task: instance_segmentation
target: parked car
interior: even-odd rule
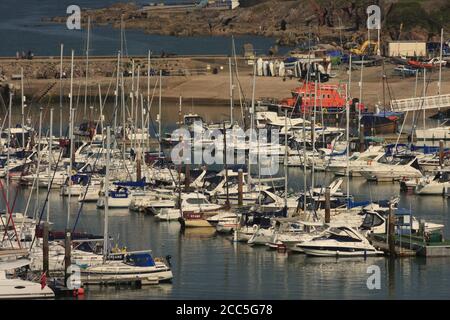
[[[414,69],[410,67],[404,66],[406,65],[398,65],[393,71],[394,75],[405,77],[415,76],[418,71],[418,69]]]

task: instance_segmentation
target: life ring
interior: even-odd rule
[[[367,165],[372,165],[372,160],[368,160],[367,163]]]

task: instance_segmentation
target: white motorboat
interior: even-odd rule
[[[279,196],[274,193],[267,190],[262,190],[259,198],[254,205],[258,208],[258,211],[265,212],[273,212],[281,210],[285,207],[285,199]],[[287,208],[288,212],[295,212],[298,207],[298,197],[294,196],[289,196],[287,199]]]
[[[216,231],[220,233],[230,233],[237,229],[239,227],[240,219],[240,215],[234,212],[223,212],[211,217],[207,218],[207,221],[212,225],[216,227]]]
[[[192,193],[183,193],[181,196],[181,210],[178,208],[165,208],[161,209],[159,213],[154,216],[157,221],[171,221],[178,220],[185,213],[197,214],[198,213],[216,211],[221,209],[223,207],[221,205],[210,203],[205,195],[201,193],[196,192]]]
[[[308,255],[315,256],[333,256],[340,257],[380,255],[382,252],[377,250],[374,246],[372,246],[368,240],[356,230],[345,226],[334,227],[327,230],[324,235],[302,243],[296,244],[302,251]]]
[[[386,234],[387,225],[387,219],[386,215],[381,212],[377,211],[365,211],[365,216],[363,222],[360,227],[360,230],[376,234]],[[410,211],[396,209],[395,212],[397,223],[396,227],[397,231],[395,232],[403,232],[399,228],[399,226],[408,225],[411,233],[412,234],[418,233],[420,228],[420,222],[414,217]],[[424,225],[424,232],[429,233],[437,231],[441,231],[444,227],[444,225],[430,222],[423,221]]]
[[[440,126],[434,128],[422,129],[416,129],[415,132],[417,141],[426,140],[432,140],[436,141],[443,140],[449,140],[450,138],[450,127],[448,124],[448,120],[443,122]]]
[[[260,225],[256,231],[248,241],[247,243],[250,245],[255,246],[262,245],[266,245],[266,243],[270,242],[270,241],[273,236],[275,230],[273,226],[272,226],[268,228],[263,228]]]
[[[374,165],[384,156],[384,153],[381,146],[370,146],[365,152],[361,153],[357,153],[353,155],[349,158],[348,165],[348,169],[349,175],[353,177],[357,177],[361,176],[361,171]],[[331,172],[338,176],[347,176],[347,160],[345,158],[333,159],[326,165],[326,170]]]
[[[414,190],[415,193],[421,195],[444,195],[449,193],[450,187],[450,171],[440,171],[433,178],[429,176],[424,177],[420,179]]]
[[[32,262],[27,259],[18,259],[12,261],[4,262],[0,262],[0,299],[53,299],[55,295],[52,289],[47,286],[45,282],[38,283],[17,278],[8,278],[8,271],[14,270],[28,265]]]
[[[96,202],[98,201],[100,197],[101,189],[98,187],[91,186],[83,191],[79,196],[78,199],[79,202]]]
[[[275,232],[270,240],[266,245],[270,248],[275,249],[288,249],[292,251],[300,252],[295,246],[296,244],[311,240],[315,237],[319,236],[327,227],[321,222],[298,221],[298,219],[294,220],[290,219],[280,219],[276,220],[275,228]]]
[[[384,163],[377,162],[372,166],[370,168],[366,168],[361,171],[361,175],[368,181],[377,181],[377,182],[401,180],[407,178],[411,178],[422,177],[422,173],[419,166],[417,157],[412,156],[403,156],[401,157],[394,157],[392,161]]]

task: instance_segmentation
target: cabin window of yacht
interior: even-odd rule
[[[383,164],[389,163],[389,162],[386,156],[384,155],[377,161],[380,163],[385,163]]]
[[[190,198],[185,201],[189,204],[195,204],[193,205],[202,204],[208,204],[208,201],[206,199],[200,198]]]
[[[384,221],[381,218],[374,214],[366,214],[366,215],[363,222],[361,226],[364,229],[370,229],[377,226],[382,225]]]
[[[270,197],[267,196],[263,194],[261,194],[260,197],[260,201],[257,202],[261,202],[261,204],[267,205],[275,202],[275,200]]]

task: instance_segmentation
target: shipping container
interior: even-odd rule
[[[427,56],[427,46],[425,41],[393,41],[389,43],[389,56],[392,57],[404,56],[409,57],[423,57]]]

